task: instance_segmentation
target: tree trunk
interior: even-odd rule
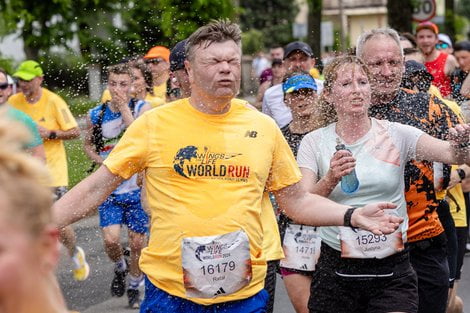
[[[455,41],[455,31],[456,33],[455,26],[455,20],[454,16],[455,10],[455,4],[454,0],[446,0],[445,3],[445,28],[444,30],[446,34],[450,37],[452,41]]]
[[[413,3],[412,5],[413,0],[404,0],[400,1],[392,0],[387,0],[387,9],[388,23],[390,27],[400,32],[412,32],[412,23]]]
[[[321,31],[322,9],[322,0],[309,0],[308,3],[309,7],[308,20],[308,30],[307,41],[312,48],[317,64],[321,57]]]

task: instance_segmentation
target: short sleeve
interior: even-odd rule
[[[66,131],[76,127],[78,127],[78,125],[69,108],[64,100],[58,96],[54,96],[54,100],[56,111],[56,118],[61,130]]]
[[[294,156],[289,146],[279,128],[273,123],[273,127],[275,134],[275,138],[272,162],[269,176],[266,185],[268,191],[275,191],[297,183],[302,178]]]
[[[149,148],[148,115],[144,114],[144,115],[135,120],[128,128],[118,143],[113,149],[108,157],[105,159],[104,164],[113,174],[118,175],[125,179],[129,179],[133,175],[145,169],[147,162],[147,158],[149,153],[148,148]]]
[[[300,168],[306,168],[314,172],[314,173],[318,173],[318,166],[317,161],[315,157],[316,154],[315,141],[314,137],[312,133],[310,133],[303,138],[300,144],[299,149],[297,155],[297,163]]]
[[[423,133],[423,131],[411,126],[398,123],[392,123],[393,137],[397,139],[397,143],[401,144],[401,148],[400,150],[405,152],[405,157],[408,161],[416,158],[416,150],[417,142],[419,138]]]

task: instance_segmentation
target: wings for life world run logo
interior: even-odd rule
[[[204,147],[201,152],[197,146],[187,146],[186,147],[179,149],[174,158],[173,163],[174,170],[180,175],[186,178],[196,178],[200,177],[214,179],[241,181],[247,181],[250,175],[250,167],[246,165],[224,164],[225,161],[236,157],[242,155],[241,153],[212,152],[208,147]]]

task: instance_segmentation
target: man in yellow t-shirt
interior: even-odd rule
[[[21,92],[14,95],[9,98],[9,102],[11,106],[25,113],[29,116],[36,122],[40,135],[44,142],[44,146],[46,157],[46,164],[51,176],[51,180],[50,185],[53,189],[56,198],[60,198],[66,191],[68,184],[68,173],[66,153],[63,141],[79,137],[80,131],[77,124],[66,103],[61,97],[45,88],[41,87],[43,80],[43,71],[40,65],[36,61],[28,60],[20,64],[13,76],[17,78],[19,86]],[[76,241],[74,232],[71,227],[67,227],[61,230],[61,241],[67,248],[73,260],[74,268],[73,272],[75,280],[85,280],[89,274],[89,267],[85,259],[85,255],[82,248],[76,246]]]
[[[169,69],[170,65],[169,61],[170,51],[169,49],[163,46],[156,46],[151,48],[144,57],[145,62],[150,66],[152,73],[153,77],[154,91],[155,96],[159,97],[162,99],[166,99],[167,82],[169,78]]]
[[[246,102],[233,98],[238,94],[241,75],[241,31],[237,25],[227,21],[216,21],[200,28],[188,38],[186,67],[191,85],[191,96],[148,111],[130,125],[125,134],[99,169],[75,187],[54,205],[56,224],[63,226],[79,220],[101,203],[123,180],[142,170],[145,174],[145,191],[151,218],[149,246],[142,251],[140,267],[147,276],[145,298],[141,306],[141,312],[201,312],[214,311],[230,313],[241,312],[260,312],[266,310],[267,292],[263,289],[266,270],[266,260],[263,248],[262,202],[264,191],[273,191],[282,210],[299,223],[311,225],[342,225],[366,228],[378,234],[393,232],[402,219],[384,213],[384,209],[396,207],[390,203],[371,204],[355,209],[335,203],[321,196],[309,193],[299,184],[300,172],[290,149],[273,120],[248,106]]]

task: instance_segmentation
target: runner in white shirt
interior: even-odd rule
[[[404,167],[408,160],[421,159],[446,163],[461,163],[470,161],[468,149],[470,125],[460,125],[450,131],[450,142],[438,140],[413,127],[367,117],[371,94],[367,66],[360,60],[350,55],[333,60],[325,70],[324,108],[335,108],[338,122],[312,132],[303,138],[297,157],[303,174],[302,183],[310,192],[326,196],[335,201],[351,206],[350,212],[354,212],[354,207],[386,199],[396,204],[395,214],[406,219],[394,233],[387,235],[377,235],[350,227],[323,227],[319,230],[322,241],[321,255],[313,279],[309,304],[310,312],[365,312],[372,307],[382,312],[416,312],[418,303],[416,275],[411,267],[406,246],[407,217],[404,193]],[[358,189],[349,193],[343,190],[341,179],[355,170],[359,183]],[[345,225],[349,224],[345,215]],[[337,147],[339,143],[345,145]]]

